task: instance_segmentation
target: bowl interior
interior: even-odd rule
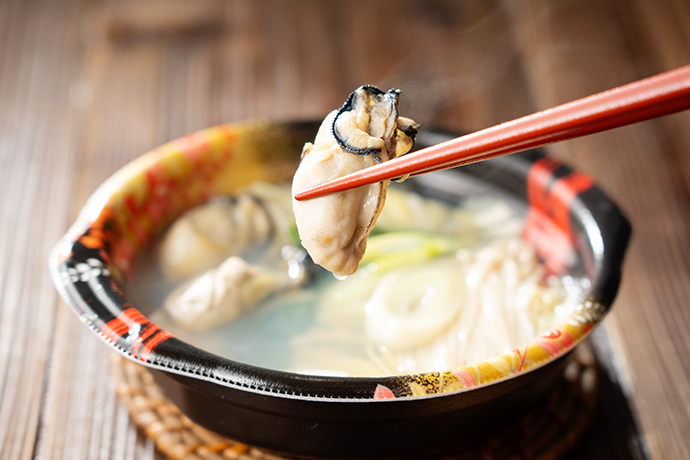
[[[590,178],[534,151],[469,166],[441,175],[449,180],[422,178],[413,185],[422,193],[436,196],[463,193],[479,183],[497,188],[525,206],[525,238],[533,244],[552,272],[567,272],[589,281],[589,289],[569,320],[509,353],[484,361],[444,371],[376,379],[302,376],[235,362],[188,344],[147,318],[148,314],[123,293],[123,287],[133,272],[136,255],[150,247],[155,239],[178,215],[216,195],[231,194],[256,180],[278,182],[289,181],[297,165],[302,144],[314,137],[317,123],[282,124],[248,123],[211,128],[167,144],[125,166],[108,180],[91,197],[78,220],[54,250],[50,264],[57,288],[87,325],[118,351],[151,367],[221,385],[269,394],[300,395],[306,398],[381,399],[443,395],[453,383],[453,392],[468,391],[506,379],[513,379],[556,360],[568,352],[598,324],[611,306],[620,279],[620,267],[629,234],[629,223]],[[423,131],[418,138],[418,148],[448,139],[447,135]]]

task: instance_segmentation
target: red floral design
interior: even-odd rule
[[[548,331],[540,337],[534,340],[535,344],[541,347],[551,356],[556,356],[573,345],[573,338],[569,333],[557,327]]]
[[[374,394],[374,399],[393,399],[396,397],[395,396],[391,390],[384,386],[379,384],[376,388]]]
[[[105,249],[106,242],[108,239],[108,234],[112,229],[115,218],[112,209],[105,207],[101,212],[96,220],[91,224],[87,230],[78,240],[84,246],[91,249]]]
[[[520,360],[520,364],[518,368],[514,371],[512,372],[515,373],[520,372],[523,368],[527,354],[528,346],[530,345],[525,345],[523,351],[517,348],[512,351],[518,356]]]
[[[469,372],[463,369],[459,369],[452,371],[452,374],[457,377],[462,384],[466,387],[471,387],[477,384],[475,379],[473,375]]]
[[[593,182],[590,177],[578,172],[571,172],[561,178],[554,176],[554,172],[561,167],[561,163],[549,158],[544,158],[534,163],[529,172],[527,181],[529,208],[524,230],[524,238],[535,246],[540,256],[544,258],[548,270],[553,273],[562,273],[573,263],[575,255],[574,244],[570,222],[570,208],[576,197],[593,186]]]

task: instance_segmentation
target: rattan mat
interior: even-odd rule
[[[487,460],[556,460],[572,448],[590,421],[595,406],[600,374],[599,368],[588,344],[584,343],[577,348],[575,355],[562,380],[548,397],[524,416],[503,429],[456,450],[435,457],[439,459],[450,460],[478,459]],[[148,437],[155,441],[156,448],[173,460],[217,460],[226,459],[249,460],[281,460],[286,458],[254,447],[239,443],[204,429],[187,418],[165,396],[145,367],[117,355],[113,355],[112,370],[117,382],[117,393],[122,402],[126,405],[134,422]]]

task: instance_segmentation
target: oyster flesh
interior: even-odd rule
[[[411,151],[418,125],[412,120],[399,116],[397,107],[400,91],[395,89],[384,92],[373,86],[362,86],[353,92],[341,108],[330,113],[322,123],[313,143],[305,144],[300,165],[293,179],[292,190],[293,195],[309,188],[391,159]],[[292,201],[298,230],[302,244],[315,262],[339,276],[351,275],[356,271],[365,252],[367,239],[384,204],[389,180],[370,185],[305,201]]]

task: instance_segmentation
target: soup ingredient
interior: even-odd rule
[[[416,263],[423,263],[435,257],[443,255],[468,243],[467,239],[460,238],[452,239],[437,235],[421,232],[407,231],[378,234],[370,239],[367,252],[362,260],[362,264],[374,266],[378,275],[382,274],[393,268]]]
[[[522,230],[523,222],[507,202],[494,196],[483,195],[464,198],[462,206],[424,197],[418,194],[389,187],[386,200],[386,205],[377,222],[377,229],[383,232],[396,232],[409,230],[420,231],[476,242],[514,235]],[[435,177],[440,178],[446,175],[436,173]],[[371,251],[370,242],[367,253]]]
[[[286,187],[256,182],[246,191],[235,196],[217,198],[205,204],[192,209],[176,220],[163,237],[159,253],[159,265],[168,280],[179,280],[195,275],[220,264],[231,255],[240,254],[267,242],[272,241],[281,246],[287,243],[288,228],[293,221],[289,193]]]
[[[324,120],[313,143],[305,144],[300,165],[293,179],[292,194],[331,180],[407,153],[412,147],[417,125],[411,120],[398,116],[399,90],[382,91],[372,86],[362,86],[353,92],[341,109],[331,112]],[[294,213],[301,241],[315,262],[339,276],[351,275],[356,271],[365,251],[368,237],[384,204],[389,180],[352,190],[301,202],[293,200]]]
[[[204,330],[232,320],[262,300],[278,292],[300,284],[304,280],[305,272],[289,271],[287,267],[280,269],[271,269],[248,263],[240,257],[234,256],[229,258],[216,268],[212,268],[203,274],[173,291],[165,300],[164,307],[178,324],[189,329]],[[287,260],[287,265],[295,261],[294,256],[304,260],[304,252],[297,250],[290,253],[293,258]]]
[[[409,190],[407,184],[392,184],[389,191],[390,200],[377,222],[377,233],[368,239],[367,251],[355,273],[342,280],[323,275],[308,285],[301,284],[314,268],[304,250],[268,239],[251,250],[239,248],[243,258],[235,256],[173,291],[154,320],[178,336],[208,350],[245,363],[306,374],[370,377],[444,370],[489,359],[528,342],[568,316],[588,286],[573,278],[548,276],[530,245],[519,238],[525,210],[487,191],[472,197],[445,196],[450,202],[425,198]],[[267,206],[284,206],[286,221],[274,225],[290,227],[292,202],[288,189],[283,189],[286,199]],[[270,202],[270,193],[264,198],[251,186],[254,196],[261,196],[262,205]]]
[[[288,244],[292,238],[290,231],[294,224],[289,187],[254,181],[245,191],[234,196],[216,198],[187,212],[173,224],[163,239],[159,249],[159,266],[169,282],[198,275],[172,291],[164,301],[164,307],[176,323],[188,329],[204,330],[232,320],[269,296],[300,285],[311,277],[310,262],[305,251]]]
[[[369,338],[394,350],[410,348],[424,344],[440,336],[457,316],[466,287],[458,281],[459,268],[453,259],[443,259],[392,270],[383,276],[371,295],[365,307],[366,317],[365,325],[366,333]]]
[[[506,352],[529,341],[558,321],[556,306],[561,305],[561,314],[565,313],[565,295],[559,279],[552,277],[548,283],[544,268],[529,245],[518,237],[496,241],[478,250],[462,249],[450,257],[439,258],[425,264],[393,269],[386,274],[370,296],[365,308],[365,325],[366,335],[373,345],[370,351],[376,362],[385,363],[388,371],[395,373],[409,373],[441,370],[483,360]]]
[[[370,237],[367,251],[357,272],[343,280],[331,280],[318,295],[314,327],[296,337],[290,370],[325,375],[340,371],[350,376],[367,377],[438,371],[485,360],[521,346],[567,317],[582,296],[584,287],[571,278],[569,283],[547,273],[531,246],[520,238],[522,222],[515,209],[499,198],[484,195],[467,199],[455,206],[392,189],[390,196],[395,197],[383,212],[377,230],[391,230]],[[428,216],[437,223],[439,232],[428,232],[427,220],[418,216]],[[449,220],[462,225],[444,226]]]

